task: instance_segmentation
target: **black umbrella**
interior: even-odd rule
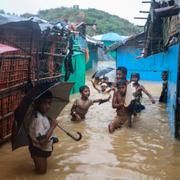
[[[52,92],[53,96],[53,99],[51,107],[49,113],[48,111],[48,116],[52,117],[53,118],[57,118],[57,117],[65,106],[69,101],[69,97],[70,91],[74,83],[70,83],[64,82],[62,83],[57,83],[53,85],[51,84],[53,83],[42,83],[37,85],[33,88],[28,93],[23,99],[18,107],[15,111],[15,118],[12,130],[12,150],[14,150],[22,146],[28,145],[29,144],[27,134],[27,128],[31,121],[32,117],[33,107],[32,105],[34,100],[35,100],[48,90]]]
[[[114,71],[114,68],[108,67],[107,68],[100,70],[96,71],[93,75],[92,78],[96,78],[102,76],[103,76],[108,73],[112,71],[113,69]]]

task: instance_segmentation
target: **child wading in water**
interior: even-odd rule
[[[108,87],[108,84],[106,83],[105,82],[100,85],[100,88],[99,88],[95,85],[93,81],[91,81],[93,86],[98,92],[99,93],[106,94],[108,94],[113,90],[115,89],[113,88]]]
[[[57,121],[52,119],[53,120],[48,119],[47,114],[51,106],[52,99],[53,97],[51,92],[47,91],[40,97],[35,101],[35,113],[29,127],[29,149],[31,156],[34,161],[35,167],[35,169],[38,174],[42,174],[46,173],[47,167],[47,159],[51,154],[53,150],[53,139],[52,137],[53,131],[57,125]]]
[[[168,71],[163,71],[162,74],[162,79],[163,81],[161,94],[159,100],[159,102],[166,103],[167,103],[167,99],[168,87]]]
[[[116,71],[116,81],[115,86],[117,86],[117,83],[122,80],[126,82],[126,87],[127,85],[126,89],[126,93],[125,102],[125,105],[124,103],[125,107],[128,107],[130,105],[131,101],[132,94],[132,90],[128,80],[126,79],[127,77],[127,68],[123,66],[121,66],[117,68]]]
[[[121,66],[117,68],[116,71],[116,82],[117,82],[121,80],[125,80],[127,85],[128,83],[128,82],[126,78],[127,74],[127,68],[122,66]]]
[[[78,121],[85,120],[85,115],[87,114],[88,110],[90,107],[91,106],[95,103],[99,103],[99,104],[109,101],[110,97],[110,96],[106,99],[101,99],[93,100],[89,99],[90,94],[90,90],[88,86],[83,86],[81,87],[80,87],[79,91],[81,94],[81,98],[76,100],[75,101],[71,109],[72,121]]]
[[[145,106],[141,104],[142,94],[143,91],[149,98],[154,105],[155,101],[149,92],[140,84],[139,83],[140,76],[139,73],[132,73],[131,76],[131,85],[133,93],[132,103],[131,104],[133,109],[132,110],[134,114],[135,115],[140,112],[145,109]]]
[[[113,121],[109,124],[108,129],[109,127],[109,132],[112,133],[116,130],[115,129],[122,127],[124,124],[128,123],[130,116],[129,110],[126,106],[125,108],[125,98],[126,94],[127,84],[126,80],[119,80],[117,84],[117,90],[114,94],[112,102],[112,107],[116,109],[117,115]]]

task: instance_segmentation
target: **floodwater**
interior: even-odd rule
[[[115,110],[112,109],[110,102],[99,105],[92,106],[88,113],[85,121],[80,123],[71,123],[69,114],[72,103],[79,96],[78,94],[71,97],[71,102],[63,111],[58,119],[62,126],[69,130],[77,130],[81,132],[83,136],[82,140],[78,142],[73,141],[73,140],[58,129],[56,129],[56,133],[61,141],[54,145],[54,150],[53,154],[48,160],[48,170],[46,175],[38,175],[34,173],[33,164],[28,152],[27,147],[20,148],[13,152],[12,153],[10,143],[5,144],[0,147],[0,179],[5,180],[32,180],[87,180],[138,180],[142,179],[155,180],[176,180],[180,179],[180,142],[172,138],[169,130],[167,113],[164,105],[158,103],[158,97],[160,93],[161,86],[159,83],[145,82],[141,82],[151,93],[157,101],[156,104],[152,104],[144,94],[143,103],[147,108],[133,121],[133,128],[129,129],[125,127],[116,131],[112,134],[108,134],[108,125],[115,115]],[[87,75],[87,83],[91,88],[92,99],[99,98],[98,93],[94,90],[89,82],[91,73]]]

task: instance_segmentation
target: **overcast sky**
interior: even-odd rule
[[[51,8],[55,8],[63,6],[66,7],[71,7],[74,5],[79,5],[81,9],[94,8],[102,10],[103,10],[110,13],[110,14],[117,15],[120,17],[124,18],[135,24],[143,25],[145,22],[145,20],[135,20],[134,17],[137,16],[147,16],[144,14],[140,14],[139,11],[142,10],[149,10],[149,4],[142,4],[142,0],[0,0],[0,9],[6,10],[4,11],[6,12],[15,13],[19,15],[27,12],[30,13],[37,14],[37,11]]]

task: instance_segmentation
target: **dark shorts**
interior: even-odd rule
[[[143,105],[139,102],[135,100],[134,99],[128,107],[129,113],[131,114],[135,113],[139,113],[146,108],[145,107],[144,105]]]
[[[50,156],[51,156],[52,151],[45,151],[38,148],[33,145],[31,140],[29,136],[29,149],[31,156],[41,157],[46,158]]]
[[[33,146],[29,146],[29,149],[31,156],[41,157],[46,158],[50,156],[51,156],[52,151],[44,151],[38,148]]]

